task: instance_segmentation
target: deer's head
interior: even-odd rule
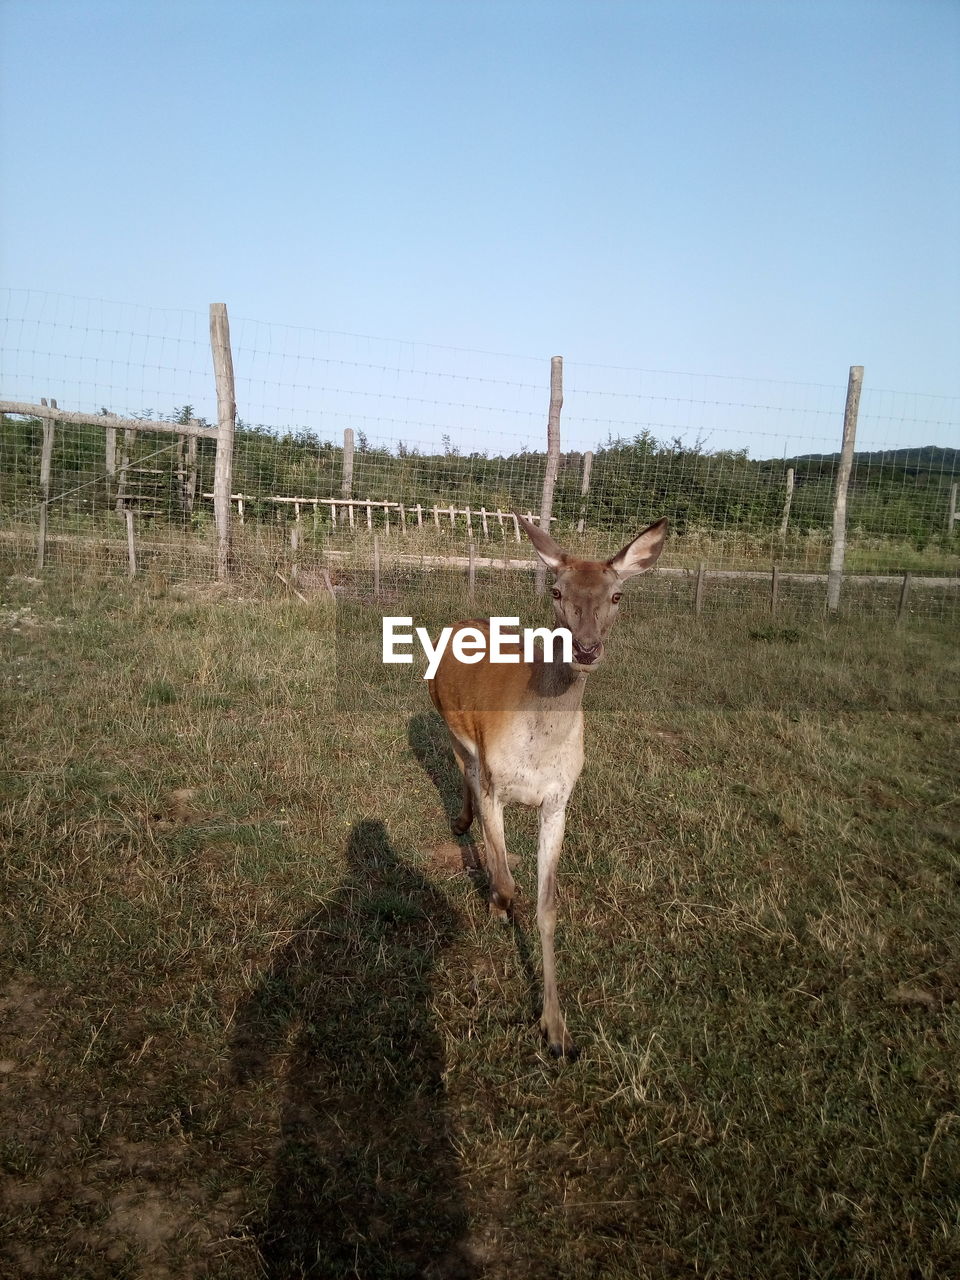
[[[605,637],[616,619],[624,583],[631,577],[649,570],[660,556],[669,524],[665,516],[648,527],[607,561],[596,561],[577,558],[563,549],[544,531],[517,513],[517,517],[540,558],[555,575],[552,591],[554,611],[559,624],[570,630],[573,640],[573,668],[581,672],[592,672],[603,659]]]

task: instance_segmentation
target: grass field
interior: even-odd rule
[[[417,670],[378,664],[378,614],[360,598],[330,605],[267,595],[8,577],[2,586],[2,948],[0,952],[0,1275],[78,1278],[422,1277],[443,1278],[819,1277],[941,1280],[960,1273],[960,881],[957,724],[960,666],[954,628],[933,622],[777,620],[755,613],[644,612],[641,580],[586,696],[588,762],[570,808],[560,882],[559,973],[568,1022],[583,1054],[575,1064],[552,1061],[536,1034],[538,948],[532,908],[536,815],[515,809],[508,824],[523,895],[513,929],[488,922],[478,848],[448,833],[458,776]],[[414,582],[384,607],[434,626],[469,611],[453,584],[446,599]],[[470,611],[538,616],[527,585],[492,587]]]

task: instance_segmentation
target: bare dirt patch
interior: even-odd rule
[[[482,862],[476,846],[471,843],[463,845],[453,841],[443,841],[429,851],[429,864],[432,871],[441,876],[452,876],[481,869]]]

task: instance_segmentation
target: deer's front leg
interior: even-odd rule
[[[544,990],[540,1026],[553,1056],[576,1058],[578,1051],[567,1029],[560,1006],[556,980],[554,941],[556,922],[556,874],[564,833],[567,796],[561,799],[545,800],[541,806],[538,849],[538,882],[537,921],[541,940]]]

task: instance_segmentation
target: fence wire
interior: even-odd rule
[[[532,554],[509,513],[539,511],[544,469],[550,355],[534,358],[232,318],[238,420],[233,460],[234,567],[237,574],[279,574],[303,591],[352,570],[370,573],[376,540],[383,577],[434,568],[445,559],[487,574]],[[560,462],[553,507],[553,536],[583,554],[609,553],[652,519],[668,515],[672,531],[654,598],[665,608],[685,596],[687,580],[704,565],[707,608],[748,608],[763,595],[772,564],[780,566],[780,601],[822,608],[845,387],[828,385],[581,364],[566,359]],[[132,538],[138,571],[203,582],[217,572],[212,496],[215,441],[158,431],[156,423],[217,422],[207,315],[13,290],[3,294],[1,398],[32,403],[54,399],[60,409],[138,419],[136,431],[56,423],[47,486],[43,484],[44,423],[28,416],[4,415],[0,429],[0,537],[4,559],[22,570],[35,558],[41,509],[46,522],[46,565],[129,572]],[[954,517],[958,471],[958,399],[875,389],[869,369],[860,407],[856,455],[848,498],[845,609],[890,612],[904,572],[913,574],[909,611],[956,617],[960,533]],[[344,494],[346,431],[354,440],[352,477]]]

